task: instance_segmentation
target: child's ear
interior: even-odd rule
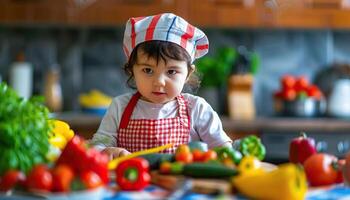
[[[185,80],[189,80],[188,79],[195,70],[196,66],[193,64],[192,64],[189,69],[188,76],[187,74],[187,79]]]

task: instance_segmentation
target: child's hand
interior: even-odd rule
[[[125,155],[131,154],[130,152],[123,148],[113,147],[108,147],[101,151],[104,153],[108,155],[110,160],[111,160],[118,157],[127,156]]]

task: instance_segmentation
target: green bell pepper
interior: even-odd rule
[[[225,160],[223,159],[228,158],[232,160],[235,164],[239,164],[242,158],[242,156],[241,152],[238,151],[231,147],[218,147],[214,148],[214,150],[217,154],[220,161]]]
[[[244,156],[251,155],[256,157],[260,160],[263,160],[265,157],[266,153],[266,149],[264,145],[263,145],[261,141],[258,137],[254,135],[249,135],[251,136],[244,137],[244,138],[240,140],[239,149],[239,150]]]

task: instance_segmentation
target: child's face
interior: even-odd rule
[[[138,50],[137,61],[133,67],[133,71],[134,77],[138,91],[140,92],[142,96],[141,98],[147,101],[154,103],[165,103],[175,99],[175,97],[180,94],[187,79],[189,71],[188,70],[186,61],[181,61],[170,59],[168,59],[166,63],[160,58],[157,64],[157,60],[153,58],[149,58],[142,50]]]

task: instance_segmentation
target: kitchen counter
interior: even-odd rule
[[[232,120],[227,117],[221,117],[223,125],[226,131],[288,131],[324,131],[328,132],[337,131],[335,132],[344,131],[350,131],[350,120],[343,119],[329,118],[303,118],[281,117],[259,117],[254,120],[249,121],[245,120]]]
[[[253,120],[233,120],[226,116],[221,116],[223,126],[226,132],[230,133],[230,135],[237,133],[251,132],[272,131],[278,131],[282,134],[287,131],[290,132],[309,131],[318,132],[316,131],[327,132],[337,132],[350,133],[350,120],[345,119],[327,118],[301,118],[279,117],[259,117]],[[52,115],[52,117],[65,121],[70,124],[71,128],[76,132],[84,136],[90,138],[97,129],[102,119],[102,116],[84,113],[82,112],[64,112],[62,113],[56,113]]]

